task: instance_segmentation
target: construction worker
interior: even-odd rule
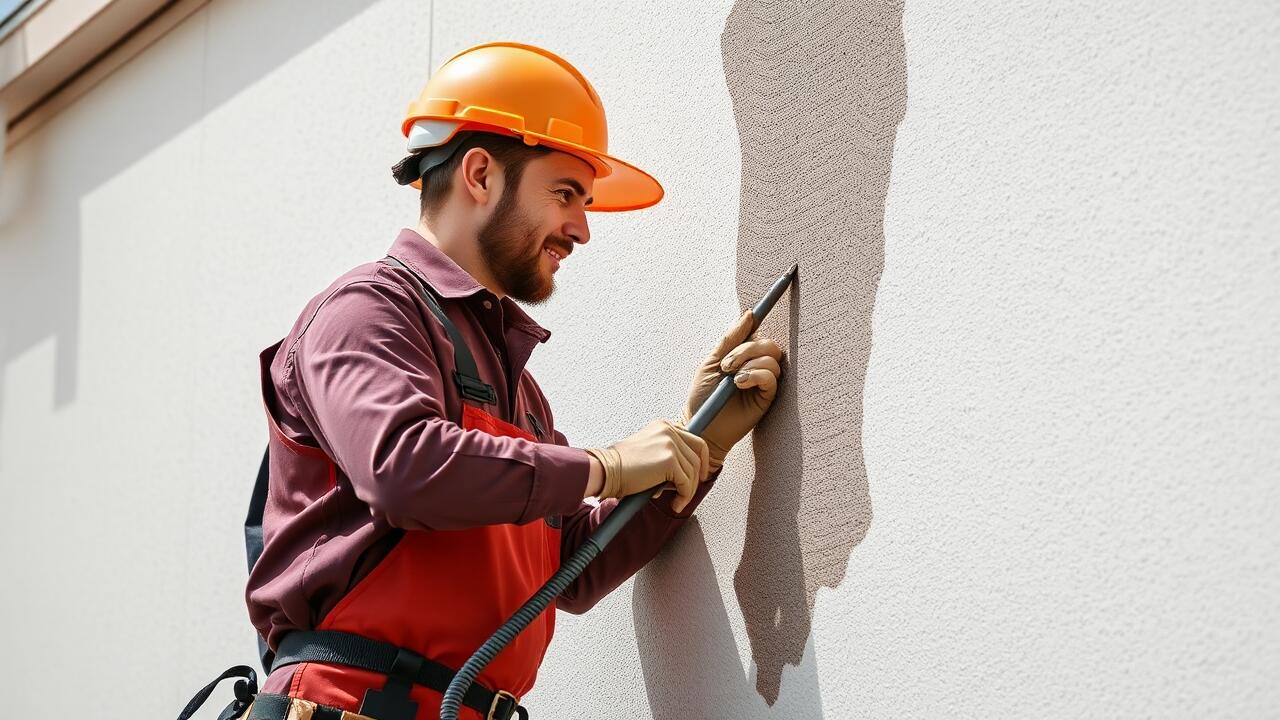
[[[263,523],[265,545],[250,575],[246,595],[252,622],[278,658],[248,715],[257,719],[367,717],[383,720],[434,720],[448,679],[481,643],[544,582],[625,495],[656,493],[642,512],[556,602],[558,609],[581,614],[648,562],[708,493],[729,450],[761,419],[776,395],[782,349],[769,339],[750,340],[750,311],[721,338],[698,370],[679,422],[657,419],[608,447],[576,449],[555,426],[549,402],[526,367],[532,350],[551,336],[513,301],[538,304],[553,294],[555,273],[590,237],[586,212],[632,210],[655,205],[664,191],[650,175],[608,154],[605,112],[591,84],[566,61],[540,48],[497,42],[462,51],[434,74],[402,123],[410,154],[392,169],[398,183],[421,188],[420,222],[396,236],[386,258],[349,270],[308,303],[286,338],[261,353],[261,376],[270,433],[270,477]],[[462,710],[465,718],[528,717],[518,698],[531,688],[554,631],[553,611],[530,624],[480,675]],[[726,371],[736,371],[738,394],[699,438],[682,428]]]

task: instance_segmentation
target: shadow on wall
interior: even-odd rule
[[[194,22],[205,28],[188,36],[205,43],[220,36],[218,52],[181,53],[181,58],[202,58],[208,67],[181,65],[141,70],[152,83],[140,88],[138,83],[115,86],[107,98],[94,97],[102,88],[91,90],[61,113],[68,116],[89,101],[96,105],[94,135],[111,139],[105,143],[75,142],[79,154],[71,158],[52,144],[48,126],[23,139],[19,146],[34,144],[18,164],[6,156],[0,184],[0,419],[4,408],[4,370],[16,358],[52,337],[55,349],[53,410],[63,409],[77,399],[82,273],[80,200],[206,116],[210,112],[365,9],[372,0],[348,0],[326,3],[320,12],[303,0],[266,2],[219,0],[193,14],[155,43],[159,45]],[[153,44],[101,82],[108,85],[116,74],[130,72],[136,63],[160,63]],[[190,157],[172,169],[174,178],[191,173]],[[136,213],[147,214],[149,198],[138,197]],[[142,283],[148,278],[118,278],[119,282]],[[210,34],[209,23],[222,25],[216,36]],[[193,79],[202,85],[195,94],[188,89]],[[187,97],[198,97],[204,102],[184,102]],[[163,246],[163,239],[154,239],[153,247]],[[153,107],[154,111],[138,112],[139,107]],[[156,348],[165,344],[157,335]]]
[[[755,466],[743,553],[733,581],[755,663],[755,690],[771,706],[779,699],[784,665],[801,666],[790,694],[813,695],[814,717],[821,716],[815,668],[802,666],[818,589],[842,584],[851,551],[867,534],[873,513],[862,447],[863,390],[871,347],[872,313],[884,261],[883,223],[896,130],[905,113],[907,89],[902,0],[826,0],[818,2],[739,0],[728,17],[721,39],[726,82],[733,101],[742,152],[737,287],[740,307],[750,307],[793,261],[801,267],[790,294],[790,315],[774,312],[758,332],[788,347],[784,382],[774,407],[754,432]],[[735,655],[731,635],[707,638],[707,633],[727,633],[727,627],[710,617],[675,638],[690,655],[677,667],[668,655],[641,652],[647,685],[668,687],[689,682],[687,671],[728,693],[737,680],[706,675],[720,669],[719,655]],[[661,580],[647,576],[642,587],[657,597],[681,597],[686,608],[705,603],[722,607],[714,579],[698,580],[689,575],[713,572],[710,562],[694,559],[677,584],[658,589]],[[652,697],[654,717],[720,716],[720,708],[744,703],[710,696],[688,698]],[[658,619],[646,624],[637,601],[637,633],[654,646],[653,635],[673,632]]]
[[[671,542],[668,548],[646,567],[635,583],[632,596],[637,639],[650,707],[654,718],[719,718],[750,719],[769,712],[755,696],[749,679],[743,671],[727,612],[721,600],[713,566],[696,516]],[[822,713],[816,666],[809,662],[793,677],[803,688],[791,694],[773,711],[789,720],[819,720]]]

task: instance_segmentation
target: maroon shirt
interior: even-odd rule
[[[285,339],[262,352],[264,405],[286,436],[299,445],[321,449],[338,467],[333,489],[272,487],[286,509],[264,517],[265,550],[249,578],[246,595],[252,622],[273,648],[292,629],[313,629],[349,590],[390,552],[395,530],[453,529],[560,517],[562,524],[562,557],[568,557],[611,512],[617,501],[605,500],[598,508],[582,502],[589,473],[589,457],[556,429],[548,401],[525,366],[534,348],[551,336],[510,299],[496,297],[421,235],[405,228],[388,252],[415,270],[436,291],[445,312],[463,335],[484,380],[495,387],[498,401],[484,410],[532,433],[541,425],[542,443],[460,428],[462,399],[453,377],[452,343],[403,270],[374,261],[349,271],[310,301]],[[670,512],[671,494],[652,501],[557,600],[557,608],[583,613],[643,566],[687,519],[712,486],[715,473],[682,514]]]

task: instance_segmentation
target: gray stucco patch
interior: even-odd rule
[[[866,536],[873,514],[862,445],[863,389],[872,342],[872,313],[884,261],[883,221],[896,131],[905,111],[907,86],[901,0],[831,0],[811,3],[744,0],[736,4],[721,35],[724,68],[739,131],[742,159],[736,282],[741,307],[750,307],[775,278],[796,261],[801,268],[787,307],[780,306],[757,333],[777,340],[788,349],[784,383],[774,408],[755,431],[755,477],[751,492],[746,540],[734,581],[756,666],[756,689],[769,704],[777,701],[784,664],[799,664],[807,641],[817,590],[842,584],[851,551]]]

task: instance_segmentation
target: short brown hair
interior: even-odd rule
[[[470,149],[479,147],[487,151],[503,170],[507,188],[504,193],[518,188],[525,166],[533,159],[550,151],[546,147],[526,145],[521,139],[487,132],[472,132],[460,144],[447,161],[429,170],[423,178],[420,199],[420,216],[425,219],[438,212],[451,190],[454,172]],[[420,157],[428,151],[424,150],[403,159],[393,170],[393,174],[401,174],[408,170],[415,173]],[[406,177],[400,182],[406,182],[410,179]]]

